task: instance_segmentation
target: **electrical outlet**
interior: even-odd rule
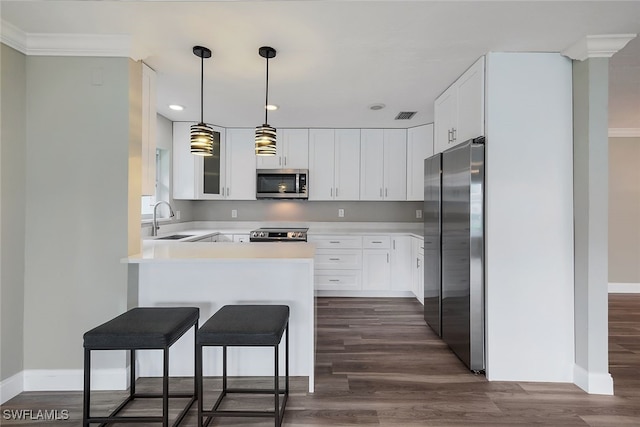
[[[417,211],[416,209],[416,218],[418,219],[422,218],[422,210],[418,209]]]
[[[232,209],[231,213],[231,217],[233,218],[237,218],[237,211],[236,209]]]
[[[342,209],[338,209],[338,217],[342,218],[343,216],[344,218],[344,209],[340,208]]]
[[[175,212],[175,214],[176,220],[180,220],[181,216],[181,212],[179,210]]]

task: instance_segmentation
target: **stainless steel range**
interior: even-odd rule
[[[307,234],[308,228],[259,228],[261,229],[254,230],[250,232],[250,242],[276,242],[280,241],[287,242],[307,242]]]

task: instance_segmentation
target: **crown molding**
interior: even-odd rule
[[[26,33],[7,21],[1,20],[0,23],[0,41],[6,45],[26,55],[27,49],[27,37]]]
[[[26,33],[15,26],[3,20],[1,24],[2,30],[0,34],[1,42],[29,56],[82,56],[105,57],[132,57],[132,44],[130,35],[104,34],[64,34],[42,33]]]
[[[640,137],[640,128],[609,128],[608,133],[608,137],[625,138],[633,138]]]
[[[608,58],[626,46],[629,41],[635,38],[638,34],[614,34],[610,35],[589,35],[580,40],[561,52],[564,56],[570,57],[570,59],[582,61],[589,58]]]

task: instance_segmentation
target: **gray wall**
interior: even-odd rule
[[[609,138],[609,278],[609,282],[616,283],[640,283],[640,167],[640,137],[634,138]]]
[[[206,221],[297,221],[348,222],[360,221],[367,222],[421,222],[423,219],[416,219],[416,210],[422,210],[422,202],[356,202],[286,201],[263,200],[259,201],[193,201],[193,220]],[[338,211],[341,207],[345,213],[343,218],[338,218]],[[237,210],[237,218],[232,218],[231,213],[233,209]]]
[[[54,57],[27,57],[27,133],[25,317],[24,326],[24,369],[82,369],[82,333],[125,310],[127,301],[127,267],[119,261],[128,254],[129,131],[129,60],[124,58]],[[131,102],[140,102],[140,95],[132,97]],[[95,84],[98,74],[102,83]]]
[[[0,382],[22,371],[23,365],[24,270],[25,264],[25,178],[26,106],[26,56],[2,44],[0,53],[1,75],[0,89],[1,93],[0,154],[0,220],[1,224],[0,235],[1,242],[0,250]]]

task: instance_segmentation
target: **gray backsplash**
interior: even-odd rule
[[[309,221],[332,222],[420,222],[423,220],[416,217],[416,210],[422,210],[422,202],[411,202],[403,201],[399,202],[359,201],[342,202],[326,201],[301,201],[262,200],[258,201],[193,201],[191,205],[191,218],[195,221]],[[339,209],[344,209],[344,217],[340,218],[338,214]],[[237,210],[237,217],[232,217],[232,210]]]

